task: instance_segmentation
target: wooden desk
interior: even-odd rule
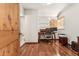
[[[53,43],[53,35],[51,34],[50,38],[47,38],[45,32],[38,32],[38,42],[43,41],[49,43],[49,42]],[[51,40],[52,40],[52,41],[51,42]]]

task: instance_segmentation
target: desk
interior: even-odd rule
[[[46,36],[45,32],[38,32],[38,40],[51,40],[56,39],[56,36],[54,32],[52,34],[48,35],[50,37],[46,37]]]

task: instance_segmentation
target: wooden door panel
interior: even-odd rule
[[[10,10],[10,5],[9,4],[5,4],[5,15],[4,26],[3,30],[11,30],[11,20],[9,16]]]
[[[18,4],[0,4],[0,30],[19,30],[19,8]]]
[[[5,4],[0,4],[0,30],[3,30],[4,27],[3,26],[6,14],[5,16],[5,14],[6,10],[5,12]]]
[[[0,56],[4,56],[4,52],[3,48],[1,49],[0,50]]]
[[[12,30],[19,30],[19,13],[18,9],[19,11],[19,6],[17,4],[13,5],[15,4],[10,4],[9,11],[10,9],[9,13],[10,12],[8,15],[11,21],[11,26]],[[18,16],[18,17],[17,18],[17,16]]]
[[[16,45],[19,43],[18,40],[16,40],[11,43],[13,44],[10,44],[5,47],[1,49],[0,50],[0,56],[17,56],[18,54],[18,47],[20,46]]]
[[[11,56],[18,55],[18,50],[19,52],[18,48],[19,50],[19,5],[17,4],[11,4],[5,3],[7,4],[3,3],[5,4],[0,4],[0,56]]]
[[[16,41],[12,42],[12,44],[8,45],[5,50],[5,54],[3,55],[11,56],[9,55],[14,56],[18,55],[18,50],[17,43],[18,45],[18,40],[14,40]],[[16,48],[15,49],[15,47],[16,47]]]
[[[19,34],[18,33],[20,32],[16,31],[0,31],[0,47],[1,49],[4,45],[5,46],[15,40],[19,39]],[[3,45],[3,43],[4,43],[4,44]]]

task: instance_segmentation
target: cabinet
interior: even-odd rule
[[[19,4],[15,3],[17,4],[13,3],[15,4],[9,3],[11,4],[7,3],[3,3],[1,4],[0,5],[0,56],[14,56],[19,55]]]
[[[77,38],[77,42],[79,45],[79,35]]]
[[[77,38],[77,42],[79,45],[79,35]],[[79,49],[78,51],[78,57],[79,55]]]
[[[59,37],[59,41],[63,46],[67,46],[68,44],[68,38],[66,37]]]

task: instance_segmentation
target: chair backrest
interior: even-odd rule
[[[51,34],[51,32],[50,28],[46,28],[46,30],[45,34]]]

